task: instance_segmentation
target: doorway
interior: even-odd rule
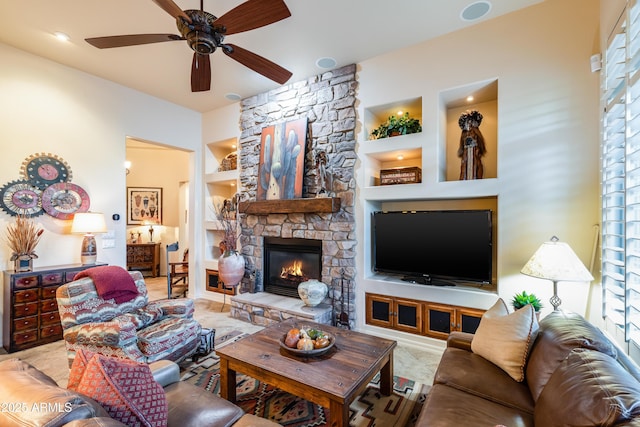
[[[160,276],[167,276],[167,258],[166,245],[179,242],[179,251],[169,252],[169,262],[177,262],[182,261],[184,250],[189,247],[189,176],[191,152],[173,147],[129,137],[126,141],[126,159],[127,163],[126,190],[127,198],[131,189],[153,189],[161,198],[161,216],[153,220],[134,223],[130,223],[130,212],[127,211],[127,241],[128,247],[127,254],[134,244],[154,244],[160,266]]]

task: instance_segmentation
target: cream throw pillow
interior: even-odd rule
[[[528,305],[510,314],[503,300],[499,299],[482,317],[471,344],[472,351],[495,364],[502,369],[515,380],[521,383],[524,379],[524,369],[530,348],[538,331],[538,324],[533,307]]]

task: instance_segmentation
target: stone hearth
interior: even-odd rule
[[[231,298],[231,306],[230,313],[231,317],[250,322],[256,325],[267,326],[274,323],[293,318],[324,324],[332,324],[333,316],[333,310],[330,304],[323,303],[313,307],[307,307],[300,299],[288,297],[262,292],[256,293],[247,293],[237,295]]]

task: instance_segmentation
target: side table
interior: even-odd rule
[[[127,244],[127,270],[150,270],[152,278],[159,276],[160,268],[160,243],[149,242],[151,243],[147,243]]]

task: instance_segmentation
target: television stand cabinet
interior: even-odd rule
[[[377,326],[439,339],[446,339],[451,331],[460,331],[474,333],[485,310],[473,308],[463,307],[406,298],[370,293],[366,293],[366,323],[373,326]]]

